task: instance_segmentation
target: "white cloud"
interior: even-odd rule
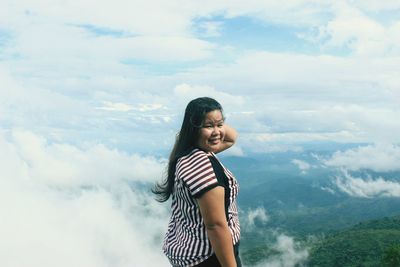
[[[246,91],[246,109],[254,113],[247,118],[247,125],[243,129],[251,129],[252,133],[279,132],[285,138],[291,135],[303,135],[307,139],[315,138],[333,140],[341,142],[363,142],[380,141],[399,142],[399,137],[400,125],[397,119],[399,115],[397,104],[400,99],[400,93],[397,85],[400,81],[395,71],[398,67],[395,58],[349,58],[324,55],[320,56],[261,52],[247,53],[231,64],[217,66],[213,65],[193,70],[186,74],[177,76],[181,79],[187,79],[229,88],[230,93],[241,95],[245,87],[250,89]]]
[[[224,24],[220,21],[204,21],[206,22],[201,22],[199,26],[198,26],[200,30],[200,35],[206,37],[215,37],[220,36],[221,33],[220,32],[223,25]]]
[[[390,2],[366,1],[338,1],[330,3],[329,8],[330,16],[325,17],[321,26],[314,25],[314,29],[319,29],[310,34],[304,33],[299,33],[298,37],[320,44],[323,50],[338,49],[348,49],[353,55],[367,57],[395,55],[399,56],[400,47],[397,41],[400,35],[393,30],[396,26],[396,22],[398,16],[391,18],[384,13],[388,11],[394,12],[399,8],[399,4],[394,1]]]
[[[133,106],[129,105],[130,104],[120,103],[104,102],[104,106],[103,107],[99,107],[96,109],[99,109],[111,111],[120,111],[124,112],[129,111],[133,109]]]
[[[331,4],[328,2],[324,2],[309,0],[286,1],[281,3],[272,0],[264,1],[250,0],[245,2],[241,1],[209,1],[214,4],[214,9],[218,8],[225,11],[227,17],[246,16],[254,17],[267,22],[286,25],[299,25],[303,26],[318,25],[323,19],[326,14],[330,12],[330,8]]]
[[[372,197],[400,197],[400,183],[386,180],[381,177],[374,179],[370,178],[366,179],[354,177],[347,172],[343,172],[343,175],[339,177],[336,177],[336,184],[340,190],[350,195],[350,196],[359,197],[371,198]]]
[[[51,137],[66,143],[93,143],[100,142],[108,145],[112,139],[119,141],[125,139],[130,142],[124,147],[133,147],[130,151],[138,151],[135,145],[160,148],[161,142],[156,140],[153,136],[168,133],[169,124],[176,114],[168,98],[160,94],[155,94],[141,90],[128,90],[133,86],[130,81],[122,80],[122,85],[102,79],[97,81],[73,80],[66,78],[66,84],[63,84],[63,77],[59,80],[45,79],[37,77],[22,78],[7,68],[5,64],[0,64],[0,126],[8,129],[17,128],[28,129],[48,138]],[[150,132],[143,136],[145,131]],[[104,91],[102,87],[107,87]]]
[[[272,143],[265,142],[261,142],[256,138],[251,137],[247,137],[242,135],[241,138],[246,140],[241,141],[248,150],[257,153],[274,153],[295,152],[301,152],[303,151],[303,147],[301,145],[297,145],[292,143],[288,143],[270,142]]]
[[[114,3],[99,3],[88,0],[77,3],[71,0],[65,1],[35,1],[35,2],[19,0],[20,1],[6,1],[4,5],[7,12],[0,13],[2,18],[1,22],[10,22],[19,23],[25,17],[39,16],[54,21],[93,25],[140,34],[157,35],[164,35],[177,34],[182,35],[190,33],[191,19],[193,18],[210,16],[211,13],[229,17],[244,16],[253,16],[266,21],[288,25],[315,25],[322,21],[325,13],[331,9],[331,4],[308,0],[292,1],[278,4],[274,1],[262,1],[252,0],[245,3],[241,1],[227,1],[223,0],[211,1],[187,1],[184,6],[178,1],[153,1],[149,2],[120,0]],[[97,11],[88,13],[84,11],[93,9]]]
[[[152,181],[156,177],[160,177],[163,169],[163,165],[153,158],[149,157],[145,158],[135,154],[131,155],[126,154],[114,149],[109,149],[101,144],[92,146],[86,149],[80,149],[74,146],[66,144],[50,144],[43,138],[29,132],[19,131],[13,131],[13,140],[14,144],[18,149],[21,159],[27,164],[30,178],[34,181],[39,181],[47,185],[51,185],[65,187],[88,186],[107,186],[120,180],[125,181]]]
[[[69,110],[73,109],[84,110],[85,108],[84,104],[78,100],[66,96],[54,90],[45,89],[34,85],[27,85],[10,72],[5,64],[0,64],[0,81],[1,85],[0,90],[0,108],[4,109],[4,111],[10,111],[10,109],[17,112],[22,112],[39,113],[43,111],[49,111],[58,113],[61,110]]]
[[[370,83],[376,83],[379,85],[386,85],[385,78],[397,78],[392,71],[397,69],[397,64],[396,57],[390,58],[376,58],[340,57],[327,54],[314,55],[310,55],[291,53],[274,53],[266,51],[253,51],[240,55],[234,63],[223,65],[210,65],[197,69],[198,75],[202,75],[204,81],[204,75],[207,74],[207,79],[214,78],[216,81],[222,78],[234,90],[241,88],[248,88],[251,84],[252,91],[246,92],[250,95],[257,94],[264,92],[277,93],[284,89],[283,94],[301,92],[307,95],[313,95],[319,93],[317,96],[330,98],[332,96],[336,98],[347,95],[349,91],[344,91],[341,87],[345,86],[350,92],[358,91],[362,85],[365,90],[376,90],[377,88],[365,87]],[[288,85],[297,87],[285,87]],[[318,72],[318,76],[314,75]]]
[[[276,245],[274,243],[273,248],[279,252],[279,256],[274,256],[261,263],[256,265],[258,267],[289,267],[302,266],[307,259],[309,254],[307,249],[301,247],[299,243],[295,242],[293,238],[283,234],[282,234],[277,237]]]
[[[244,156],[245,154],[242,148],[237,144],[235,144],[235,145],[229,148],[229,149],[222,152],[224,155],[231,156],[238,156],[236,157]]]
[[[141,112],[152,111],[157,110],[162,108],[164,106],[161,104],[143,104],[143,103],[136,105],[138,106],[133,106],[129,104],[123,103],[115,103],[107,101],[105,101],[103,107],[97,107],[97,109],[105,110],[110,111],[116,111],[127,112],[133,110],[139,111]]]
[[[388,144],[376,144],[374,145],[363,146],[356,148],[347,150],[342,152],[340,151],[334,153],[331,158],[325,161],[324,164],[328,166],[335,167],[341,167],[350,170],[370,169],[378,172],[399,171],[400,169],[400,148],[398,145]]]
[[[71,56],[91,60],[103,61],[107,58],[117,60],[129,58],[142,60],[163,61],[197,60],[211,57],[216,45],[197,38],[193,33],[196,27],[205,28],[208,35],[217,35],[221,23],[217,21],[200,21],[198,26],[192,19],[199,17],[209,17],[214,14],[220,14],[227,17],[237,17],[244,16],[255,17],[271,23],[297,25],[301,24],[313,27],[325,22],[328,26],[325,31],[338,38],[343,34],[333,21],[331,26],[328,25],[327,13],[338,12],[337,10],[358,10],[358,8],[337,8],[329,2],[323,4],[313,1],[295,1],[283,4],[272,1],[229,2],[223,1],[207,1],[201,4],[194,1],[189,2],[183,7],[179,1],[153,1],[149,3],[122,0],[112,4],[106,3],[94,3],[90,0],[77,3],[70,1],[41,1],[33,3],[26,1],[7,1],[5,5],[2,24],[13,31],[18,32],[12,51],[30,57],[35,56],[49,59],[54,58],[56,62],[60,62],[60,58],[71,62]],[[82,28],[76,26],[92,26],[93,35]],[[94,4],[96,12],[89,14],[82,11],[94,9]],[[112,33],[102,36],[95,36],[108,31]],[[350,20],[350,26],[355,25]],[[354,28],[357,33],[360,29]]]
[[[101,146],[88,149],[82,149],[64,144],[47,144],[44,139],[29,133],[18,132],[12,136],[2,131],[0,135],[0,218],[0,236],[1,266],[30,266],[34,267],[59,266],[95,267],[110,266],[163,266],[168,264],[161,251],[162,237],[166,227],[167,213],[164,205],[156,204],[151,195],[137,187],[133,187],[128,182],[135,181],[154,181],[159,174],[159,162],[153,159],[127,155]]]
[[[329,187],[323,187],[323,186],[319,188],[322,190],[328,192],[334,195],[336,194],[335,190]]]
[[[339,2],[335,4],[336,16],[333,20],[328,22],[326,26],[320,28],[328,36],[322,36],[322,38],[328,38],[327,45],[336,46],[346,46],[354,50],[357,54],[370,55],[380,54],[385,51],[387,41],[386,38],[385,28],[375,21],[369,18],[358,9],[344,2]]]
[[[162,108],[164,106],[161,104],[157,104],[158,103],[154,104],[139,104],[137,108],[139,111],[143,112],[157,110]]]
[[[175,97],[179,99],[183,103],[187,104],[189,101],[198,97],[210,97],[215,99],[221,104],[224,109],[233,110],[233,107],[238,107],[242,106],[245,102],[244,97],[239,95],[234,95],[218,90],[210,86],[194,85],[184,84],[186,83],[177,85],[174,89],[174,93]]]
[[[297,159],[293,159],[292,162],[294,164],[300,169],[302,174],[305,174],[311,167],[312,166],[308,163],[302,160]]]
[[[375,0],[355,0],[351,2],[353,2],[355,6],[359,6],[360,8],[364,10],[376,12],[383,11],[393,11],[397,9],[400,9],[400,2],[396,0],[389,0],[385,1]]]
[[[247,230],[255,227],[255,222],[260,222],[258,223],[264,224],[268,222],[269,218],[265,209],[263,208],[265,207],[256,207],[258,208],[248,210],[246,216],[247,214],[245,221],[243,222],[244,228],[245,226]]]
[[[126,52],[120,56],[121,58],[126,57],[136,59],[159,61],[170,61],[172,62],[181,61],[202,60],[211,57],[215,46],[211,43],[196,38],[178,37],[173,36],[171,37],[135,37],[126,40],[126,44],[121,42],[121,51]]]
[[[328,141],[332,140],[345,143],[345,142],[349,142],[349,143],[357,141],[356,136],[352,133],[348,131],[330,132],[317,132],[309,131],[301,132],[291,131],[287,128],[287,132],[279,133],[281,132],[273,133],[256,133],[242,134],[242,139],[245,139],[246,145],[251,146],[253,143],[254,148],[259,147],[260,150],[271,151],[302,151],[301,142],[323,141]],[[293,143],[298,143],[298,145],[293,145]]]
[[[49,64],[54,65],[62,63],[71,68],[79,61],[95,61],[99,64],[105,64],[118,63],[124,61],[144,60],[157,62],[170,61],[174,62],[181,61],[187,61],[203,59],[211,56],[215,46],[208,42],[192,37],[175,35],[171,36],[124,36],[120,37],[108,36],[98,36],[89,34],[87,30],[78,26],[61,24],[61,25],[39,22],[28,25],[18,34],[18,37],[14,41],[13,47],[6,50],[7,54],[18,53],[21,57],[34,61],[41,59]]]
[[[273,238],[277,238],[275,242],[269,240],[267,245],[276,253],[257,264],[256,267],[288,267],[303,266],[308,257],[308,249],[299,242],[297,242],[291,237],[284,234],[280,234],[275,231],[271,232]],[[243,231],[249,231],[254,234],[257,233],[261,236],[266,236],[265,227],[257,227],[256,223],[266,224],[270,219],[264,207],[258,207],[246,211],[242,211],[243,213],[241,217],[241,227]]]
[[[108,2],[98,2],[90,0],[82,1],[78,3],[72,0],[62,1],[53,1],[43,0],[34,2],[30,1],[18,0],[20,1],[4,1],[4,7],[0,21],[6,24],[13,23],[20,26],[24,20],[32,20],[39,16],[43,20],[65,23],[92,25],[129,32],[137,34],[155,34],[166,35],[179,33],[182,34],[186,33],[190,22],[188,13],[178,7],[178,1],[153,1],[149,2],[120,0],[112,3]],[[91,9],[94,12],[86,12]]]

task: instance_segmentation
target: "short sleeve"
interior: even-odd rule
[[[193,197],[197,198],[206,192],[214,188],[219,185],[219,183],[210,160],[206,153],[203,151],[199,150],[194,153],[186,158],[178,162],[177,168],[177,172],[178,178],[182,179],[186,186],[187,186],[190,193]]]

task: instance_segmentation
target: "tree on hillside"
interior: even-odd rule
[[[383,259],[383,265],[387,267],[396,267],[400,266],[400,244],[392,246],[387,250],[385,251]]]

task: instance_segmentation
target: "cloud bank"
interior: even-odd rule
[[[167,211],[162,205],[156,204],[147,190],[140,189],[139,185],[131,186],[135,182],[156,180],[161,174],[162,163],[154,159],[125,154],[101,146],[82,149],[65,144],[49,144],[41,137],[29,132],[18,131],[12,134],[1,133],[0,138],[0,165],[1,169],[0,188],[0,233],[2,237],[0,244],[0,266],[118,266],[164,266],[168,264],[161,251],[162,237],[167,219]]]
[[[381,172],[400,171],[400,146],[391,144],[373,144],[375,145],[362,146],[354,149],[350,149],[345,151],[339,151],[334,153],[331,158],[325,161],[324,164],[331,167],[339,167],[354,171],[365,169],[374,170],[372,171]]]
[[[385,179],[383,176],[388,173],[394,173],[400,171],[399,159],[400,161],[400,150],[398,145],[377,143],[379,144],[366,145],[355,148],[335,152],[329,159],[316,158],[325,166],[337,169],[341,173],[334,177],[333,181],[339,190],[351,196],[367,198],[378,197],[400,197],[400,183],[395,179]],[[367,177],[361,177],[364,175],[358,174],[352,174],[352,172],[366,172]],[[333,188],[324,188],[323,190],[334,192]],[[379,174],[371,174],[370,171],[381,173]]]
[[[400,183],[398,182],[387,180],[381,177],[374,179],[371,178],[365,179],[358,177],[351,176],[348,172],[344,172],[342,176],[339,176],[335,178],[336,185],[342,192],[346,193],[351,196],[356,197],[368,198],[377,197],[400,197]]]
[[[282,234],[277,237],[276,242],[272,247],[279,253],[278,256],[274,256],[269,258],[268,260],[256,265],[258,267],[287,267],[304,266],[305,262],[307,259],[309,254],[307,249],[301,247],[299,243],[295,242],[293,238],[283,234]]]

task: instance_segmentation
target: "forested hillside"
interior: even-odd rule
[[[309,266],[314,267],[321,267],[342,266],[340,267],[353,266],[373,267],[380,266],[400,266],[400,216],[385,218],[361,223],[351,228],[328,236],[316,244],[310,251]]]

